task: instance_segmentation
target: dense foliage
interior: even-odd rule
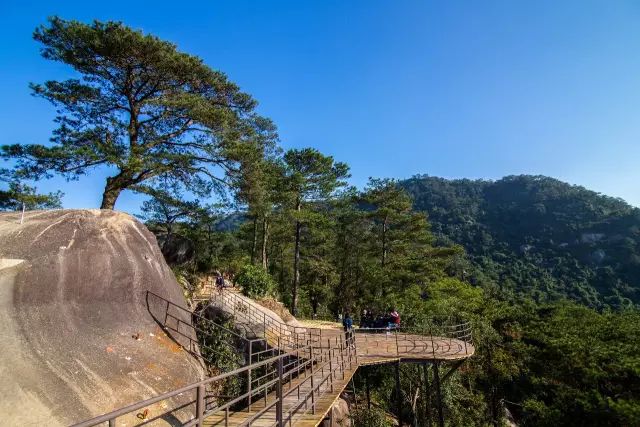
[[[31,85],[34,94],[50,102],[56,107],[58,128],[54,130],[50,144],[15,144],[0,146],[0,156],[15,161],[15,175],[20,178],[37,179],[57,174],[72,180],[98,167],[107,167],[115,173],[107,178],[103,194],[101,209],[113,209],[121,191],[128,190],[143,192],[159,178],[168,179],[195,193],[206,195],[234,177],[243,159],[273,141],[275,129],[271,122],[254,113],[256,102],[222,73],[209,67],[199,58],[179,51],[173,44],[132,29],[120,23],[95,21],[91,24],[54,17],[47,24],[34,30],[34,39],[42,44],[41,54],[46,59],[66,64],[76,73],[71,79]]]
[[[520,425],[633,426],[640,420],[640,313],[640,211],[620,201],[546,177],[517,176],[495,181],[448,180],[423,176],[400,182],[389,179],[371,179],[365,189],[346,188],[349,166],[312,148],[278,150],[275,125],[254,113],[255,101],[220,73],[167,42],[114,22],[86,24],[54,18],[34,33],[45,58],[69,64],[80,78],[32,86],[35,93],[57,105],[59,126],[50,145],[3,145],[0,154],[15,167],[10,174],[0,169],[8,188],[0,192],[0,209],[58,206],[59,194],[41,196],[20,180],[42,178],[56,172],[73,180],[99,166],[110,166],[116,174],[107,179],[101,207],[112,208],[122,190],[142,191],[151,197],[143,204],[140,216],[156,234],[166,258],[185,281],[189,296],[203,278],[219,270],[235,278],[250,297],[273,293],[302,316],[328,316],[372,310],[380,314],[396,307],[407,326],[428,324],[435,315],[455,315],[473,322],[476,354],[443,384],[444,415],[449,426],[499,426],[511,417]],[[392,368],[383,366],[360,371],[355,381],[357,401],[363,402],[363,390],[368,383],[374,411],[361,406],[353,413],[357,426],[383,426],[397,413],[396,398],[400,396],[402,418],[424,427],[434,420],[434,393],[424,393],[425,379],[433,384],[433,372],[424,373],[419,365],[403,366],[400,390],[396,390]],[[203,356],[221,370],[233,369],[242,362],[231,340],[207,323],[199,333]],[[228,392],[238,391],[243,384],[230,382]]]
[[[526,293],[541,302],[566,297],[598,309],[606,307],[621,308],[640,304],[640,209],[634,208],[621,200],[609,197],[547,177],[537,176],[510,176],[497,181],[447,180],[433,177],[419,176],[401,183],[414,198],[416,209],[428,212],[434,234],[442,244],[457,243],[464,245],[471,262],[470,266],[460,265],[456,274],[473,283],[495,283],[504,293],[515,292]]]
[[[275,283],[271,276],[262,267],[249,264],[245,264],[240,270],[235,279],[236,284],[240,286],[244,295],[253,298],[262,298],[267,296],[271,296],[275,289]]]
[[[6,211],[25,209],[29,210],[38,209],[50,209],[61,208],[61,201],[62,193],[58,191],[53,193],[43,194],[38,194],[35,188],[28,185],[14,181],[8,183],[8,188],[5,190],[0,189],[0,211],[8,210]]]

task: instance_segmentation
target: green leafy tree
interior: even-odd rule
[[[49,209],[62,208],[61,199],[63,194],[60,191],[46,194],[38,194],[36,188],[12,180],[8,185],[7,190],[0,190],[0,210],[19,210],[23,208],[31,210],[36,209]]]
[[[241,171],[237,184],[237,200],[246,207],[247,214],[251,219],[251,247],[250,252],[251,262],[255,263],[259,256],[263,268],[267,269],[267,248],[269,237],[270,218],[276,205],[279,200],[282,189],[282,164],[275,156],[275,152],[269,153],[264,152],[264,156],[247,161]]]
[[[306,207],[312,203],[322,203],[332,196],[336,190],[346,184],[345,180],[350,176],[348,166],[344,163],[334,161],[333,157],[324,155],[312,148],[307,148],[299,150],[295,149],[287,151],[284,156],[285,172],[284,182],[290,205],[293,209],[295,221],[293,277],[291,309],[294,316],[297,311],[299,286],[300,282],[300,250],[302,230],[305,220]]]
[[[252,264],[248,264],[243,266],[236,277],[236,283],[242,287],[243,294],[252,298],[259,298],[272,295],[275,288],[275,284],[269,273],[260,267]]]
[[[192,216],[196,215],[200,208],[199,200],[187,201],[181,198],[177,189],[166,186],[163,188],[147,188],[144,192],[152,197],[148,200],[144,201],[141,207],[141,214],[137,215],[140,219],[146,222],[148,226],[159,229],[166,234],[167,241],[169,240],[175,231],[176,226],[179,226],[181,221],[185,220]]]
[[[122,190],[130,190],[159,176],[164,176],[199,194],[208,194],[213,187],[222,191],[231,174],[236,173],[239,160],[255,142],[254,134],[263,128],[264,121],[253,113],[256,103],[248,94],[244,93],[222,73],[207,66],[199,58],[179,51],[173,44],[132,29],[120,23],[95,21],[89,24],[54,17],[35,31],[34,38],[43,45],[41,52],[44,58],[69,65],[80,77],[63,81],[48,81],[43,84],[31,84],[34,94],[53,103],[59,112],[56,121],[60,126],[53,132],[50,145],[6,145],[1,148],[2,158],[16,160],[15,176],[37,179],[58,174],[74,180],[96,167],[105,166],[116,172],[107,179],[100,208],[112,210]]]
[[[376,222],[379,226],[380,262],[382,267],[386,266],[390,248],[393,243],[390,234],[393,225],[406,219],[402,216],[411,215],[412,203],[411,199],[407,193],[402,188],[398,186],[396,181],[388,179],[378,179],[372,178],[369,182],[364,195],[365,202],[370,204],[373,208],[370,215]]]

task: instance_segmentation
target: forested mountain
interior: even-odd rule
[[[134,191],[150,197],[142,203],[140,217],[153,230],[187,297],[219,271],[235,281],[249,297],[277,297],[297,316],[336,318],[339,314],[371,312],[382,315],[396,308],[406,329],[422,331],[440,316],[453,316],[471,322],[475,355],[441,385],[446,426],[501,426],[511,417],[521,426],[636,426],[640,417],[640,310],[625,307],[640,306],[640,211],[621,201],[542,176],[511,176],[498,181],[446,180],[422,175],[405,181],[371,178],[364,189],[348,187],[349,166],[312,147],[282,150],[274,122],[255,113],[256,101],[220,72],[170,43],[117,22],[83,23],[54,18],[34,32],[45,58],[66,64],[80,78],[32,85],[34,94],[56,104],[56,126],[49,145],[15,143],[0,146],[0,157],[11,169],[0,168],[0,210],[60,207],[60,193],[38,194],[30,181],[57,175],[74,180],[99,168],[114,174],[105,180],[101,208],[112,209],[123,191]],[[356,375],[353,390],[362,403],[365,382],[375,409],[363,411],[363,419],[354,418],[355,427],[389,426],[389,415],[412,421],[412,425],[430,425],[433,392],[422,393],[436,377],[409,363],[398,387],[391,366]],[[229,368],[230,356],[224,352],[210,366]]]
[[[465,247],[470,265],[461,264],[457,273],[474,283],[498,286],[502,292],[513,291],[530,295],[539,301],[567,297],[594,308],[620,308],[633,304],[640,305],[640,210],[631,206],[622,200],[602,195],[579,186],[571,185],[549,177],[522,175],[506,177],[497,181],[458,179],[450,180],[427,176],[417,176],[400,183],[414,197],[414,208],[428,212],[433,233],[442,244],[458,243]]]

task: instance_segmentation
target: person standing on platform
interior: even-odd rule
[[[345,334],[345,337],[348,345],[350,345],[352,341],[353,327],[353,321],[349,313],[347,312],[344,317],[343,322],[343,326]]]

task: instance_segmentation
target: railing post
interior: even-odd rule
[[[278,427],[284,427],[283,418],[283,395],[282,391],[283,367],[283,359],[284,358],[280,357],[277,363],[278,379],[276,387],[276,396],[277,400],[276,405],[276,419]]]
[[[333,355],[331,346],[330,341],[330,339],[327,340],[328,344],[329,363],[330,379],[330,386],[332,394],[334,392],[333,379],[334,374],[333,371]]]
[[[116,420],[117,419],[114,418],[110,419],[108,423],[109,423],[109,427],[116,427]]]
[[[196,419],[198,427],[203,427],[204,423],[203,417],[205,409],[205,385],[198,385],[197,389],[196,400]]]
[[[357,342],[355,332],[352,332],[352,338],[354,351],[355,357],[356,366],[359,366],[358,357]]]
[[[166,328],[167,324],[167,320],[169,312],[169,301],[166,301],[166,305],[165,316],[164,322],[162,326]]]
[[[396,346],[396,355],[400,356],[400,352],[398,339],[398,335],[399,333],[397,329],[395,330]]]
[[[311,365],[311,377],[310,381],[311,385],[311,393],[312,409],[312,413],[315,414],[315,397],[314,376],[314,366],[315,358],[314,347],[310,345],[311,362],[310,367]]]
[[[435,362],[435,348],[433,338],[433,333],[432,322],[431,322],[429,327],[430,333],[430,337],[432,348],[432,358]]]
[[[345,377],[344,366],[344,355],[343,344],[344,343],[340,342],[340,349],[341,363],[342,379],[346,378]]]
[[[247,371],[247,381],[248,405],[247,410],[249,413],[251,409],[252,397],[251,395],[252,391],[252,370],[250,367]],[[252,349],[253,341],[249,341],[249,366],[251,366],[253,362],[252,359]]]

